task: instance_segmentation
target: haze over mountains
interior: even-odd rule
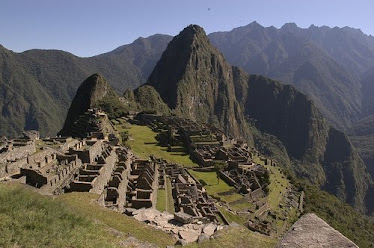
[[[363,135],[353,128],[359,119],[370,120],[372,113],[372,70],[374,66],[374,38],[349,28],[318,28],[313,26],[308,29],[301,29],[292,24],[285,25],[280,29],[263,27],[256,22],[229,32],[215,33],[207,37],[200,27],[190,26],[168,45],[172,37],[160,35],[137,39],[134,43],[120,47],[108,53],[88,58],[80,58],[68,53],[59,51],[32,50],[17,54],[0,47],[0,88],[2,95],[0,106],[2,111],[0,135],[17,135],[24,129],[39,129],[43,135],[52,135],[61,129],[69,105],[80,82],[95,72],[100,72],[118,92],[148,83],[133,92],[127,91],[127,101],[131,103],[135,98],[138,105],[147,104],[146,96],[151,94],[160,107],[165,108],[165,104],[177,114],[205,122],[210,121],[221,126],[229,133],[240,134],[254,143],[257,147],[264,146],[262,151],[277,157],[282,164],[288,165],[298,174],[311,180],[362,211],[372,212],[373,208],[368,202],[371,190],[371,180],[360,157],[344,134],[335,128],[351,132],[369,168],[371,152],[364,153],[362,144],[356,136],[368,139],[373,129],[370,121],[364,122],[367,127]],[[291,84],[309,96],[305,96],[293,88],[260,76],[250,75],[228,63],[241,67],[250,73],[262,74]],[[331,127],[322,115],[336,127]],[[213,47],[211,43],[223,52]]]

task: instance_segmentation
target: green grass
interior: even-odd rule
[[[99,196],[97,195],[89,193],[70,193],[59,196],[59,200],[70,206],[78,212],[108,226],[108,227],[113,228],[123,233],[129,234],[140,240],[152,243],[162,247],[175,244],[176,240],[170,235],[160,230],[158,230],[138,221],[133,218],[108,209],[100,206],[95,202]]]
[[[0,247],[119,247],[119,239],[110,233],[104,224],[96,224],[90,219],[61,202],[45,196],[40,195],[19,185],[9,184],[0,184]]]
[[[290,183],[289,181],[284,174],[280,171],[279,167],[274,167],[270,165],[265,165],[263,161],[258,157],[256,157],[252,160],[257,163],[265,166],[271,172],[270,175],[270,185],[268,186],[269,192],[267,199],[267,201],[271,209],[274,211],[278,209],[279,205],[283,199],[283,197],[285,194]]]
[[[244,203],[234,204],[230,204],[230,208],[236,211],[240,211],[248,209],[251,205],[250,203],[246,202]]]
[[[22,185],[14,184],[6,184],[2,183],[0,186],[0,247],[96,247],[120,247],[119,243],[130,235],[141,241],[146,241],[162,247],[169,245],[173,245],[176,241],[172,236],[162,231],[153,228],[130,217],[108,209],[97,204],[98,195],[87,193],[71,193],[62,195],[54,199],[50,197],[40,195],[26,188]]]
[[[158,189],[157,194],[157,198],[156,209],[160,211],[161,212],[165,211],[166,209],[166,193],[164,189]]]
[[[238,200],[242,199],[243,197],[242,195],[235,193],[231,195],[219,195],[217,194],[231,190],[235,188],[230,186],[220,178],[219,182],[217,179],[216,172],[205,172],[193,171],[191,168],[189,171],[195,178],[201,182],[203,181],[205,185],[204,184],[204,188],[207,190],[208,194],[216,198],[218,198],[222,201],[229,203]]]
[[[126,129],[129,133],[132,139],[128,141],[128,145],[132,148],[136,155],[144,159],[145,159],[152,155],[156,156],[157,158],[161,158],[166,160],[171,163],[176,163],[182,165],[186,167],[198,167],[198,165],[191,160],[188,154],[184,152],[180,151],[168,152],[166,147],[159,146],[157,141],[155,138],[157,134],[156,132],[152,131],[149,127],[145,126],[135,125],[131,125],[130,129]],[[173,149],[178,148],[183,148],[181,147],[172,147]]]
[[[165,189],[166,191],[166,211],[172,214],[176,213],[175,212],[174,203],[172,193],[172,186],[171,181],[169,177],[166,177]]]
[[[270,185],[268,186],[269,190],[269,195],[268,193],[267,201],[271,209],[276,210],[281,202],[285,194],[286,194],[287,188],[289,185],[289,181],[280,171],[278,167],[266,166],[271,172],[270,175]]]
[[[195,171],[191,169],[189,171],[195,178],[199,180],[200,179],[204,181],[206,185],[205,187],[208,191],[208,187],[210,189],[209,191],[217,193],[225,192],[230,190],[234,188],[230,186],[225,182],[222,179],[218,180],[217,181],[217,176],[216,172],[205,172]]]
[[[221,212],[225,217],[228,221],[229,223],[234,222],[238,223],[239,224],[243,225],[245,224],[247,220],[246,216],[240,215],[235,214],[229,211],[222,207],[218,206],[218,207]]]

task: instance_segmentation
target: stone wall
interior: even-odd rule
[[[77,154],[79,158],[80,159],[81,159],[83,163],[92,163],[94,162],[96,157],[100,155],[102,153],[103,147],[102,141],[98,141],[100,140],[96,141],[88,141],[86,142],[86,146],[81,149],[76,149],[72,147],[69,148],[69,153],[72,154]]]
[[[4,164],[10,162],[18,160],[36,152],[35,143],[33,142],[29,142],[29,144],[24,145],[20,146],[12,145],[9,147],[9,150],[4,152],[0,153],[0,164]]]
[[[105,160],[105,164],[101,170],[100,169],[100,173],[92,182],[92,189],[89,191],[92,193],[101,194],[103,191],[105,186],[108,182],[111,177],[112,172],[117,160],[117,158],[116,154],[114,150],[112,150],[109,155]]]
[[[27,164],[27,158],[23,158],[14,162],[5,164],[0,164],[0,178],[10,176],[16,174],[17,174],[20,172],[20,168],[26,164]]]

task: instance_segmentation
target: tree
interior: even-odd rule
[[[222,161],[216,161],[214,164],[214,171],[216,172],[217,180],[217,184],[219,184],[220,177],[220,173],[225,170],[225,169],[227,166],[226,162]]]

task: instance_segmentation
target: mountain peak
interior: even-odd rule
[[[285,23],[281,28],[281,30],[294,31],[298,29],[298,25],[297,27],[296,23],[290,22],[292,23]]]
[[[180,32],[180,34],[189,33],[194,34],[198,34],[200,33],[205,34],[205,32],[203,28],[198,25],[194,24],[191,24],[189,25]]]
[[[195,40],[208,41],[208,38],[203,28],[197,25],[191,24],[182,30],[173,40],[178,40],[178,41],[189,45],[195,41]]]
[[[223,120],[232,120],[227,130],[238,133],[239,128],[237,122],[233,116],[237,113],[239,108],[234,96],[233,75],[232,69],[223,56],[216,48],[212,46],[203,29],[196,25],[189,25],[176,36],[171,41],[148,79],[147,84],[153,86],[159,93],[162,99],[168,106],[171,109],[182,116],[186,116],[197,121],[207,123],[215,122],[223,127]],[[222,113],[221,109],[226,109],[227,113]]]

